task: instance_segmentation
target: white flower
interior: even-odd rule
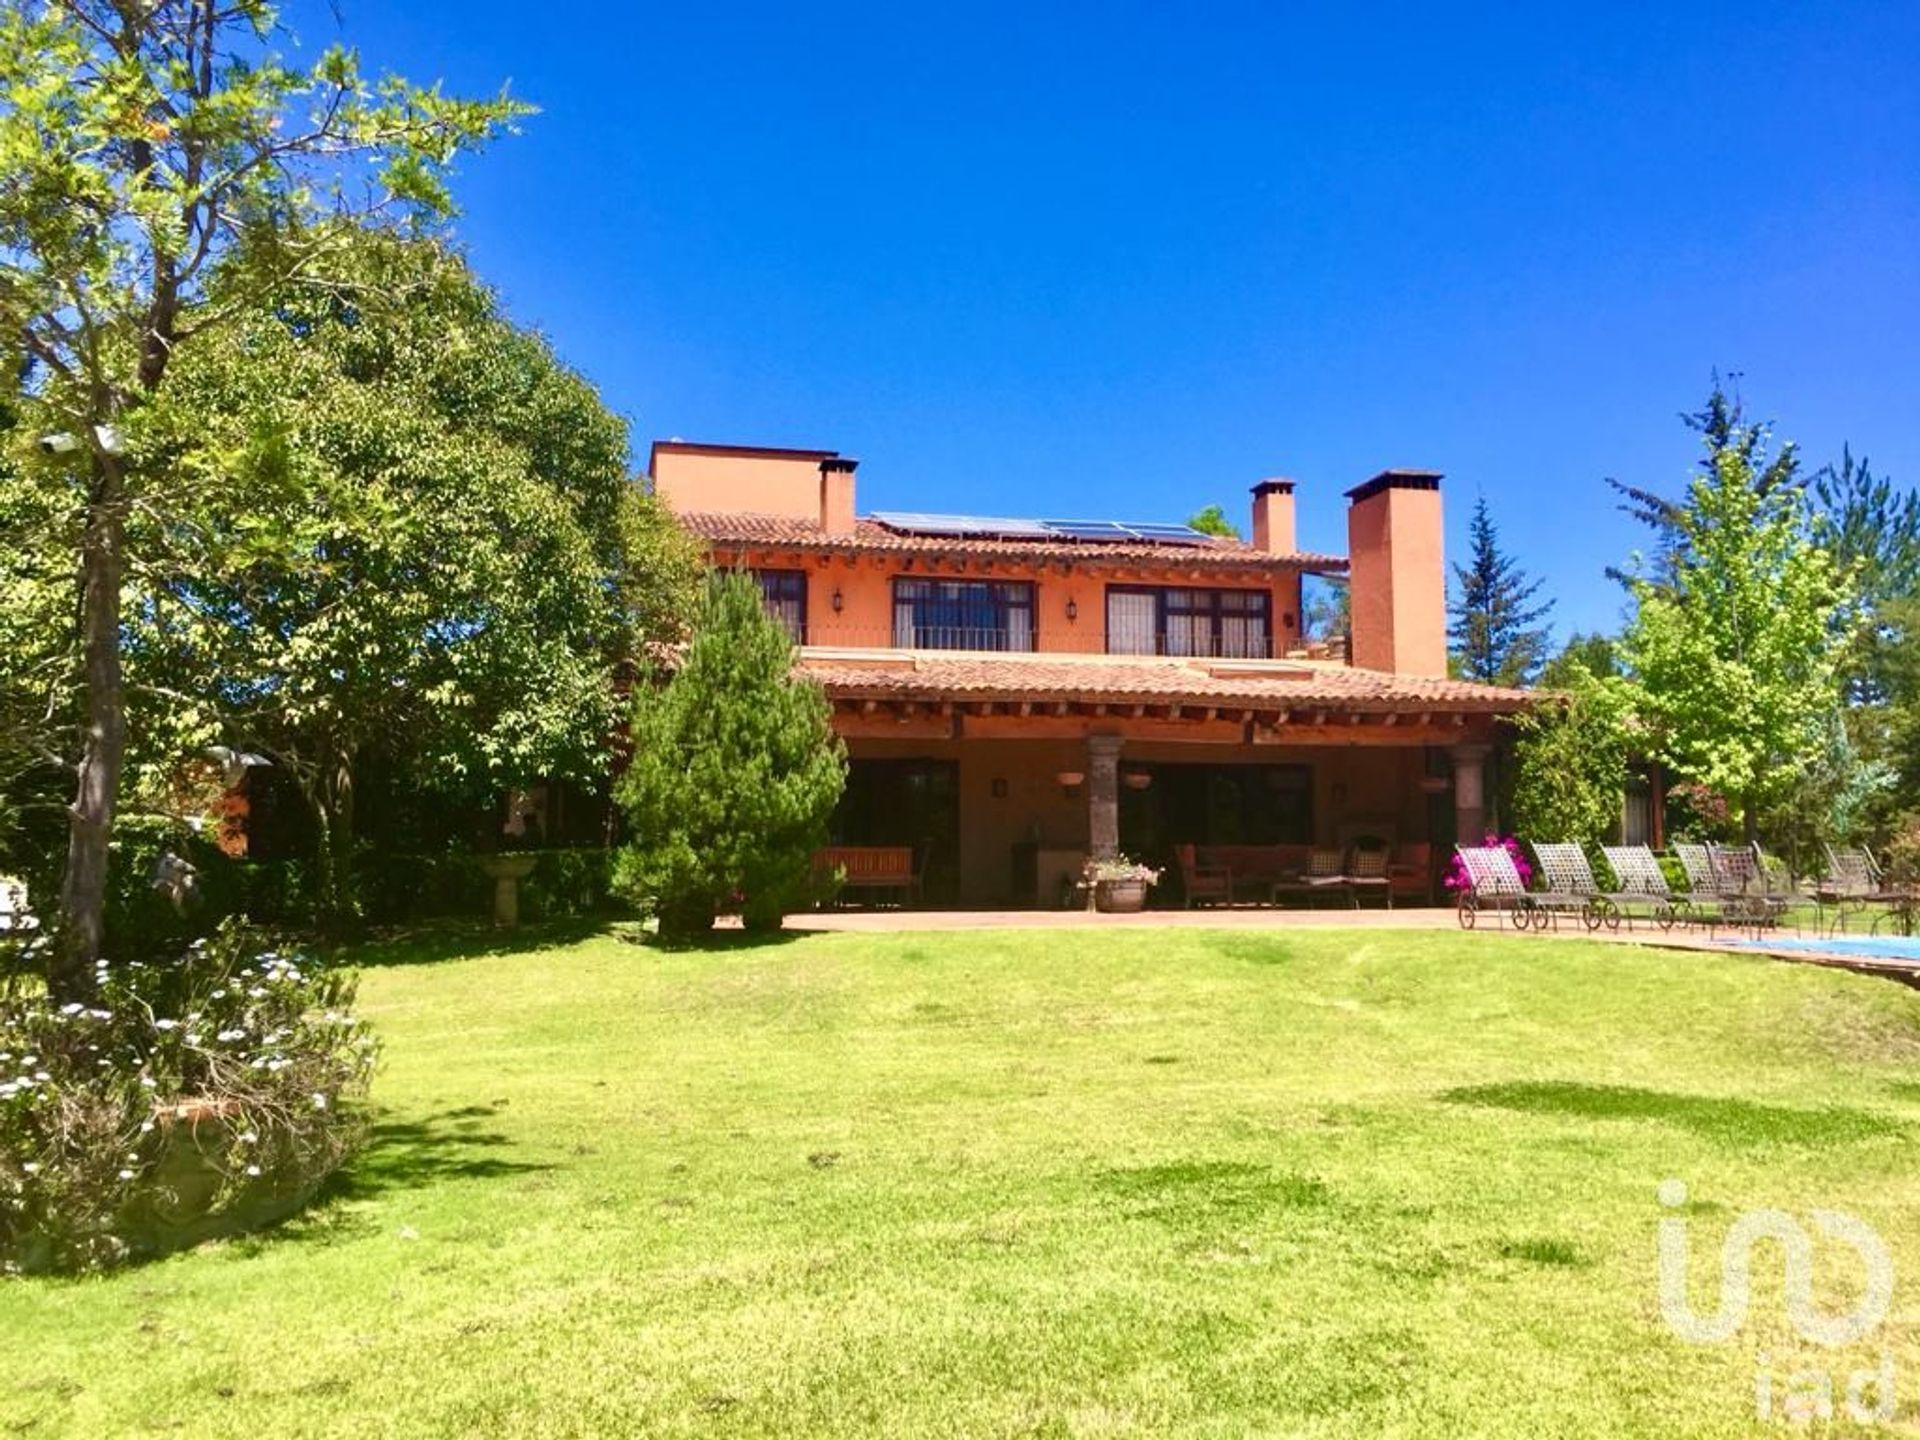
[[[77,1015],[85,1008],[77,1002],[71,1002],[61,1008],[60,1012],[62,1015],[69,1016]]]
[[[179,1023],[171,1019],[167,1019],[163,1018],[155,1021],[155,1028],[162,1031],[171,1031],[177,1027]]]
[[[261,1168],[257,1165],[248,1165],[245,1169],[245,1173],[251,1177],[258,1177],[261,1173]]]
[[[327,1096],[323,1093],[316,1092],[311,1096],[313,1107],[318,1110],[326,1110],[328,1107],[328,1101]]]
[[[118,1173],[118,1178],[124,1181],[133,1179],[135,1172],[129,1169],[121,1169]]]
[[[157,1088],[157,1083],[151,1076],[145,1075],[140,1076],[140,1083],[144,1088],[151,1089]]]
[[[42,1168],[40,1162],[25,1162],[22,1167],[25,1172],[29,1174],[37,1174]]]
[[[148,1133],[154,1130],[156,1124],[152,1121],[148,1120],[141,1125],[140,1129],[141,1133]]]
[[[43,1070],[35,1072],[33,1077],[36,1081],[43,1082],[48,1082],[51,1078],[49,1073]]]
[[[243,1143],[256,1143],[258,1139],[257,1133],[250,1130],[239,1135],[238,1139]]]

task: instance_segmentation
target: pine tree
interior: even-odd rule
[[[794,648],[786,629],[764,611],[759,586],[748,574],[735,573],[713,577],[693,636],[666,683],[637,685],[631,719],[632,763],[616,789],[633,838],[619,857],[615,883],[646,913],[658,919],[662,938],[684,939],[710,930],[718,913],[738,907],[750,929],[777,929],[782,915],[806,899],[812,853],[825,843],[827,822],[845,784],[844,747],[831,730],[829,706],[818,684],[794,674]]]
[[[1701,437],[1704,449],[1698,472],[1711,481],[1717,474],[1721,455],[1731,449],[1749,475],[1762,500],[1781,490],[1802,488],[1798,456],[1790,442],[1770,457],[1764,452],[1763,428],[1746,422],[1743,400],[1736,391],[1730,394],[1716,370],[1708,398],[1699,411],[1680,413],[1681,422]],[[1671,587],[1687,558],[1688,535],[1683,519],[1689,501],[1608,477],[1605,483],[1623,498],[1618,509],[1651,529],[1655,536],[1650,567],[1631,569],[1609,567],[1606,574],[1630,590],[1639,582]]]
[[[1533,682],[1547,658],[1548,630],[1538,624],[1552,609],[1552,600],[1532,604],[1543,582],[1529,578],[1512,557],[1502,551],[1485,499],[1477,501],[1470,525],[1471,556],[1468,564],[1454,566],[1459,589],[1449,630],[1455,667],[1461,678],[1493,684],[1516,685]]]

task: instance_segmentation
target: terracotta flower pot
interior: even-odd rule
[[[1103,880],[1096,882],[1094,898],[1096,910],[1107,913],[1137,913],[1145,908],[1149,885],[1143,880]]]

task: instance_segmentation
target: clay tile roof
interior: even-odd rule
[[[1305,570],[1341,573],[1348,567],[1345,557],[1301,552],[1279,555],[1256,549],[1244,541],[1215,536],[1203,544],[948,536],[902,533],[868,518],[858,518],[853,535],[829,535],[813,520],[762,514],[687,511],[676,517],[691,533],[715,545],[772,545],[801,550],[922,555],[961,555],[1010,560],[1177,560],[1182,567],[1227,570]]]
[[[833,699],[895,699],[1063,700],[1084,702],[1238,704],[1283,708],[1316,706],[1366,712],[1514,713],[1538,701],[1534,692],[1442,678],[1417,677],[1360,669],[1333,662],[1300,660],[1236,661],[1140,656],[829,650],[818,648],[802,651],[802,670],[818,679]]]

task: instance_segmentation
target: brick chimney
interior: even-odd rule
[[[1442,677],[1447,673],[1445,587],[1440,473],[1416,470],[1387,470],[1348,492],[1352,665],[1407,675]]]
[[[855,528],[854,475],[859,463],[857,459],[834,456],[822,460],[819,465],[820,483],[819,517],[822,530],[828,535],[851,535]]]
[[[1276,554],[1292,554],[1297,549],[1295,516],[1294,481],[1284,478],[1268,478],[1252,486],[1252,544],[1255,549]]]

